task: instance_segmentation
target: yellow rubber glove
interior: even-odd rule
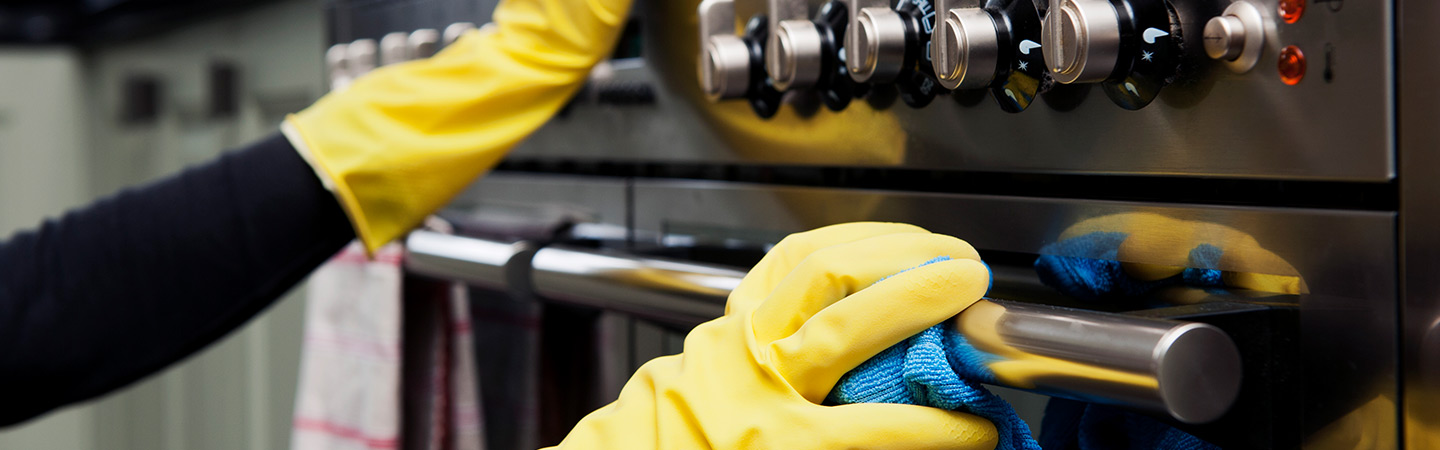
[[[695,328],[685,339],[683,354],[658,358],[644,365],[622,390],[617,401],[585,417],[560,444],[560,449],[932,449],[994,449],[998,437],[993,424],[974,415],[921,406],[889,404],[823,405],[819,404],[844,373],[886,348],[955,315],[980,299],[989,286],[989,273],[972,247],[963,241],[902,224],[856,223],[828,227],[787,237],[762,259],[730,295],[725,316]],[[953,259],[916,268],[941,255]]]
[[[1287,294],[1300,294],[1309,292],[1307,286],[1294,267],[1283,258],[1266,249],[1253,236],[1227,226],[1198,220],[1184,220],[1153,213],[1121,213],[1083,220],[1067,228],[1056,240],[1064,240],[1096,232],[1125,232],[1128,236],[1119,247],[1117,257],[1127,274],[1140,280],[1151,281],[1167,278],[1180,274],[1187,266],[1190,250],[1201,244],[1213,245],[1223,251],[1217,270],[1222,270],[1222,280],[1228,286],[1267,292]]]
[[[409,231],[504,157],[505,153],[549,120],[582,85],[592,67],[611,52],[632,0],[504,0],[493,13],[495,26],[482,31],[472,31],[432,58],[383,67],[356,80],[348,89],[332,93],[286,121],[281,130],[339,198],[360,239],[370,252]]]

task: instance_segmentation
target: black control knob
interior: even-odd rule
[[[997,100],[1006,111],[1017,112],[1024,110],[1033,101],[1045,76],[1045,67],[1041,50],[1041,21],[1039,11],[1030,0],[991,0],[979,8],[962,8],[950,7],[956,0],[938,0],[939,13],[943,18],[932,34],[931,47],[931,60],[936,78],[944,88],[955,90],[992,88]]]
[[[1170,5],[1163,0],[1051,0],[1045,19],[1042,44],[1044,58],[1050,78],[1060,83],[1102,83],[1107,95],[1118,104],[1129,109],[1137,109],[1146,105],[1157,95],[1160,88],[1172,81],[1180,60],[1180,28]]]
[[[936,79],[930,59],[930,54],[927,50],[930,46],[936,16],[933,3],[929,0],[898,1],[894,10],[905,18],[908,27],[906,53],[909,58],[896,83],[901,98],[909,107],[920,108],[926,106],[937,96],[948,92]]]
[[[845,58],[852,78],[858,82],[874,84],[893,84],[906,104],[918,108],[927,105],[937,95],[946,91],[935,79],[928,49],[935,22],[935,8],[930,0],[913,0],[896,2],[892,8],[884,1],[865,0],[854,2],[860,6],[846,34]]]
[[[746,44],[750,54],[748,84],[745,96],[755,113],[762,118],[771,118],[777,113],[782,101],[782,94],[775,86],[772,79],[766,74],[764,63],[764,48],[769,36],[768,19],[763,15],[758,15],[751,18],[747,23],[742,41]]]
[[[857,96],[863,94],[862,87],[852,79],[846,66],[843,62],[841,51],[843,44],[841,40],[846,34],[849,21],[848,9],[842,1],[833,0],[823,5],[816,15],[814,23],[821,36],[822,51],[821,72],[816,88],[827,108],[836,111],[842,110]]]

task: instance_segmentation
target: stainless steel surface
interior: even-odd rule
[[[538,294],[543,297],[659,319],[681,325],[694,325],[723,315],[726,298],[744,276],[745,272],[729,268],[552,246],[541,248],[531,254],[532,246],[526,243],[510,243],[424,231],[414,231],[407,238],[405,268],[410,273],[444,279],[456,280],[491,288]],[[519,280],[529,281],[529,286],[515,286]]]
[[[696,15],[698,22],[699,41],[704,42],[709,36],[723,35],[736,36],[736,20],[734,0],[703,0],[696,9]]]
[[[427,58],[434,55],[438,50],[440,43],[441,35],[438,30],[428,28],[415,30],[409,35],[408,42],[408,53],[415,59]]]
[[[543,297],[571,301],[596,307],[628,312],[639,315],[676,321],[683,324],[695,324],[718,317],[724,313],[725,298],[744,276],[744,272],[732,269],[650,258],[598,253],[584,250],[546,247],[535,254],[532,262],[533,270],[532,279],[535,292]]]
[[[944,8],[949,5],[943,0],[937,3],[943,14],[943,23],[937,27],[932,37],[932,61],[939,83],[947,89],[970,89],[986,87],[994,81],[1001,50],[998,38],[998,30],[989,14],[978,8]]]
[[[851,77],[858,82],[868,82],[883,83],[894,81],[903,67],[906,49],[905,28],[903,19],[883,2],[855,2],[860,5],[879,4],[859,8],[854,14],[846,36],[845,55]]]
[[[1274,33],[1266,33],[1266,28],[1274,25],[1268,23],[1265,14],[1252,3],[1245,1],[1237,1],[1226,8],[1224,12],[1206,23],[1202,36],[1206,53],[1210,58],[1218,60],[1233,72],[1240,73],[1248,72],[1257,64],[1266,45],[1266,38]]]
[[[1114,72],[1119,57],[1121,32],[1118,13],[1108,0],[1051,0],[1045,19],[1042,45],[1043,55],[1052,80],[1062,83],[1092,83],[1106,80]]]
[[[1434,24],[1440,23],[1440,2],[1421,0],[1402,0],[1397,11],[1398,27],[1398,58],[1404,61],[1398,74],[1400,182],[1400,246],[1402,271],[1400,279],[1402,318],[1400,336],[1404,343],[1403,362],[1403,395],[1398,397],[1403,416],[1401,444],[1410,449],[1440,448],[1440,362],[1440,232],[1440,180],[1435,177],[1436,168],[1440,166],[1440,135],[1436,129],[1436,105],[1440,105],[1440,90],[1435,87],[1435,78],[1440,70],[1440,31]]]
[[[1297,338],[1299,373],[1311,374],[1291,381],[1307,403],[1296,419],[1304,429],[1336,433],[1358,430],[1395,430],[1397,410],[1365,406],[1379,398],[1394,398],[1398,394],[1397,289],[1396,214],[1388,212],[1154,204],[1066,199],[937,194],[749,185],[745,184],[641,180],[635,185],[635,225],[641,230],[690,235],[699,240],[721,241],[729,235],[770,235],[776,239],[789,233],[836,223],[867,220],[912,223],[940,233],[962,237],[986,255],[993,251],[1036,255],[1068,229],[1084,222],[1124,214],[1147,214],[1199,224],[1222,225],[1242,233],[1226,239],[1213,239],[1158,227],[1140,227],[1129,231],[1147,251],[1120,255],[1124,263],[1174,264],[1153,258],[1169,249],[1191,249],[1204,244],[1235,250],[1254,244],[1276,258],[1224,257],[1218,269],[1238,273],[1296,274],[1303,279],[1308,293],[1300,302]]]
[[[380,41],[380,65],[390,65],[410,60],[412,58],[409,52],[409,33],[403,32],[393,32],[385,35]]]
[[[1238,352],[1228,336],[1214,327],[1197,323],[1135,317],[983,299],[958,317],[954,325],[978,348],[995,356],[988,365],[1002,385],[1162,412],[1187,423],[1205,423],[1222,415],[1234,400],[1240,381]],[[745,272],[729,268],[561,247],[546,247],[535,252],[528,265],[512,259],[525,257],[524,246],[416,230],[407,239],[406,269],[412,273],[502,288],[531,290],[540,296],[691,325],[723,315],[726,297],[740,282]],[[529,268],[531,286],[508,286],[517,277],[506,269]]]
[[[509,243],[416,230],[406,238],[405,269],[411,273],[436,278],[462,281],[489,288],[533,293],[549,298],[670,321],[678,324],[693,325],[723,315],[726,296],[744,276],[744,272],[732,269],[656,259],[598,253],[594,251],[547,247],[530,254],[531,245],[523,243]],[[530,280],[531,286],[515,286],[516,280]]]
[[[1202,37],[1207,55],[1212,59],[1227,60],[1233,60],[1239,57],[1244,47],[1246,35],[1243,23],[1237,16],[1226,14],[1213,18],[1207,22]]]
[[[466,22],[459,22],[448,25],[443,31],[442,45],[447,46],[451,44],[466,32],[476,29],[476,25],[474,23]]]
[[[578,104],[567,117],[558,118],[512,154],[518,158],[561,158],[578,161],[620,161],[892,167],[1032,173],[1125,174],[1382,181],[1393,177],[1393,117],[1392,2],[1345,2],[1341,12],[1315,2],[1298,24],[1275,25],[1275,0],[1253,1],[1271,21],[1259,65],[1240,75],[1204,55],[1202,39],[1186,39],[1181,78],[1164,88],[1157,100],[1139,111],[1124,111],[1091,86],[1063,86],[1043,95],[1021,114],[1006,113],[989,98],[963,103],[943,98],[918,111],[901,104],[875,105],[855,100],[846,110],[808,112],[786,104],[772,120],[758,119],[743,102],[710,103],[700,89],[695,67],[699,42],[693,18],[698,2],[681,0],[638,4],[635,13],[644,22],[646,66],[621,75],[626,79],[654,83],[657,103],[644,106]],[[1311,76],[1290,87],[1280,81],[1275,63],[1280,47],[1297,44],[1310,56]],[[1224,7],[1210,2],[1173,1],[1181,27],[1196,33]],[[735,0],[737,19],[765,11],[763,1]],[[1325,80],[1328,53],[1331,78]]]
[[[747,91],[751,72],[750,67],[750,49],[735,33],[735,16],[733,0],[706,0],[701,3],[697,11],[699,22],[699,36],[702,47],[698,58],[698,77],[705,96],[711,101],[744,97]]]
[[[1412,369],[1418,382],[1415,387],[1420,392],[1408,393],[1409,398],[1424,400],[1435,397],[1435,389],[1440,386],[1437,382],[1440,378],[1440,314],[1435,319],[1427,327],[1423,325],[1417,326],[1418,332],[1412,334],[1416,335],[1418,339],[1409,343],[1416,349]],[[1432,443],[1440,443],[1440,430],[1437,430],[1436,422],[1427,418],[1416,416],[1407,417],[1407,421],[1418,427],[1413,433],[1418,437],[1422,437]]]
[[[575,216],[584,217],[571,230],[586,238],[613,240],[618,232],[622,241],[628,238],[624,235],[631,232],[632,216],[629,212],[630,183],[625,180],[606,177],[582,177],[548,174],[520,174],[508,172],[495,172],[479,179],[456,198],[441,215],[447,217],[477,215],[489,217],[505,216],[522,217],[516,223],[531,222],[536,214],[515,214],[516,210],[533,213],[538,209],[555,208],[581,211]],[[518,233],[505,233],[501,236],[491,235],[485,237],[497,239],[534,239],[533,236],[522,236]],[[635,229],[638,239],[658,239],[652,234],[644,234]],[[492,222],[487,228],[497,228]]]
[[[989,365],[997,377],[1037,391],[1065,396],[1079,394],[1106,402],[1163,412],[1185,423],[1207,423],[1226,413],[1239,393],[1241,377],[1240,356],[1229,336],[1214,326],[1197,323],[1132,317],[1006,301],[993,301],[973,306],[955,320],[956,326],[978,350],[1006,356],[1009,361]],[[1046,364],[1051,357],[1069,364]]]
[[[503,289],[509,287],[505,266],[514,257],[526,250],[524,245],[464,237],[428,231],[414,231],[405,239],[406,253],[404,264],[407,272],[442,279],[455,280],[495,289]]]
[[[820,77],[822,62],[822,39],[814,24],[808,18],[779,21],[778,28],[774,32],[772,40],[775,44],[767,67],[770,71],[776,89],[783,91],[812,87]]]
[[[1374,306],[1394,295],[1394,213],[1355,211],[1154,204],[1110,201],[773,186],[715,182],[640,180],[635,183],[635,224],[640,230],[684,234],[686,230],[767,232],[777,239],[791,233],[843,222],[864,221],[891,221],[915,224],[936,232],[960,236],[980,249],[1035,254],[1054,241],[1068,227],[1086,220],[1126,213],[1148,214],[1189,222],[1225,225],[1241,232],[1292,266],[1293,270],[1270,263],[1229,261],[1218,269],[1241,272],[1268,273],[1296,272],[1305,278],[1311,294],[1355,299],[1357,307]],[[1206,241],[1203,236],[1182,236],[1162,241],[1188,249],[1206,243],[1224,248],[1238,246],[1242,242]],[[1316,240],[1327,242],[1323,247],[1315,245]]]

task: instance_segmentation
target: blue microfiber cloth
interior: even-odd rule
[[[922,405],[967,412],[990,420],[996,427],[1000,437],[997,450],[1040,450],[1040,446],[1032,436],[1029,426],[1019,417],[1008,403],[982,386],[980,382],[994,382],[994,376],[983,363],[990,356],[970,346],[963,337],[950,326],[936,325],[882,352],[846,374],[826,399],[831,404],[866,403],[888,403]]]
[[[1118,260],[1118,249],[1129,234],[1118,232],[1094,232],[1046,245],[1041,250],[1041,255],[1033,264],[1043,283],[1073,298],[1090,301],[1111,297],[1137,297],[1158,288],[1175,285],[1185,285],[1203,288],[1219,287],[1223,285],[1222,274],[1218,267],[1223,251],[1218,247],[1208,244],[1202,244],[1189,251],[1187,268],[1178,276],[1160,280],[1148,281],[1133,278],[1127,274]]]
[[[984,388],[980,383],[995,383],[995,375],[986,367],[995,357],[973,347],[952,327],[941,323],[879,353],[843,376],[826,399],[826,404],[883,403],[922,405],[967,412],[992,421],[999,434],[998,450],[1042,450],[1029,427],[1006,401]],[[1112,449],[1219,450],[1215,446],[1151,418],[1106,407],[1056,398],[1047,407],[1043,437],[1049,450],[1108,450]],[[1113,259],[1124,233],[1095,233],[1051,245],[1064,245],[1066,253],[1044,257],[1045,263],[1058,270],[1049,283],[1064,280],[1065,285],[1096,298],[1120,292],[1140,292],[1160,286],[1182,282],[1206,286],[1219,285],[1220,271],[1211,269],[1188,270],[1176,279],[1145,283],[1126,276]],[[1205,263],[1197,267],[1213,268],[1221,255],[1218,248],[1203,244],[1191,252],[1191,260]],[[951,259],[939,257],[920,266]],[[1088,256],[1104,256],[1109,253],[1110,261]]]
[[[1040,446],[1032,436],[1029,427],[1004,400],[982,387],[981,382],[994,382],[994,376],[984,364],[992,357],[974,348],[953,328],[942,324],[929,328],[910,338],[883,351],[849,372],[842,378],[827,398],[827,404],[882,403],[921,405],[968,412],[994,422],[1000,437],[998,450],[1040,450]],[[926,265],[951,259],[945,256],[921,264]]]

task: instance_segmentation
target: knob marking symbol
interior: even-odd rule
[[[1029,55],[1031,50],[1036,48],[1040,48],[1041,44],[1028,39],[1021,41],[1019,45],[1019,51],[1025,55]]]
[[[1142,36],[1144,41],[1148,44],[1155,44],[1155,39],[1161,37],[1170,35],[1165,31],[1160,30],[1152,27],[1145,29]]]

